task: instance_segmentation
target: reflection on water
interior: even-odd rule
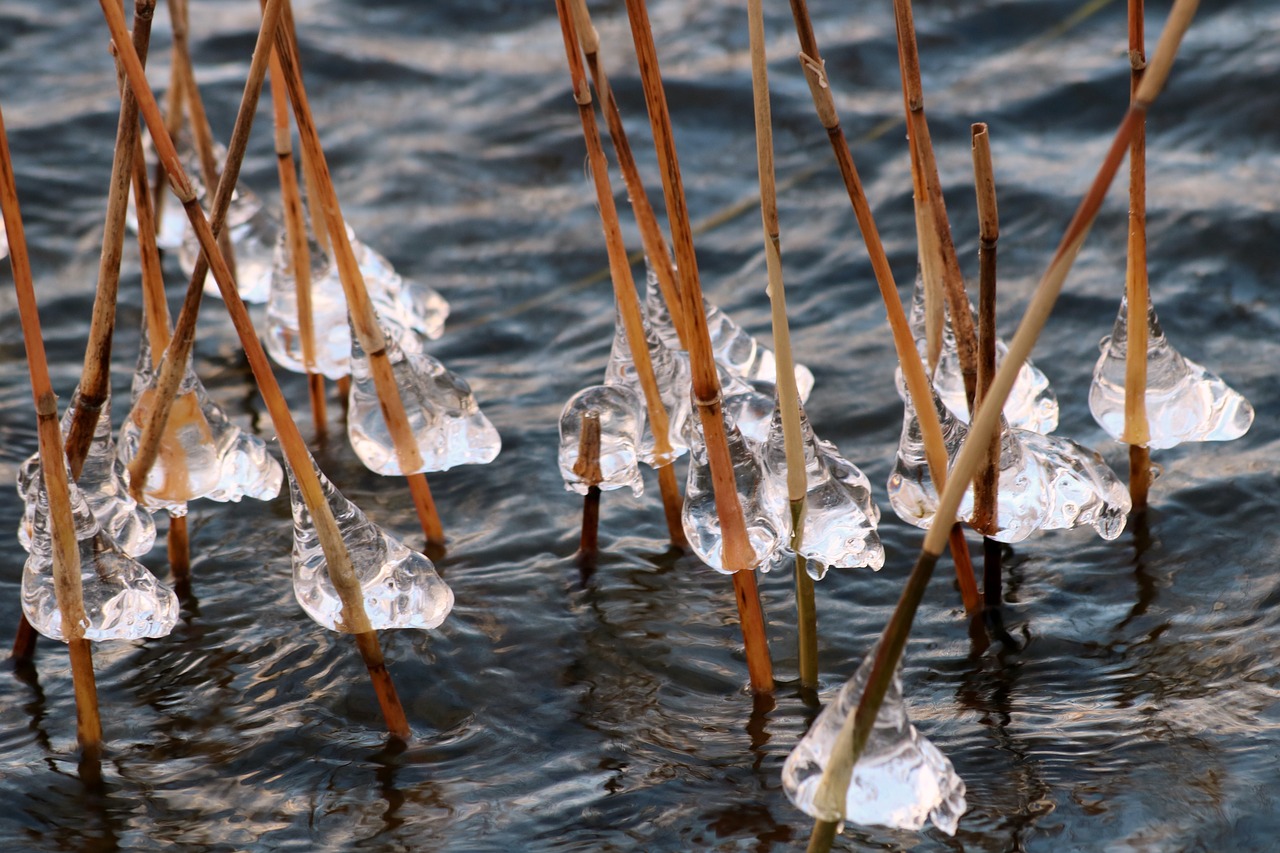
[[[455,309],[432,353],[468,379],[505,443],[494,464],[431,476],[450,544],[437,564],[457,596],[453,615],[434,632],[390,632],[383,642],[415,736],[404,752],[389,749],[365,670],[348,639],[316,628],[292,601],[288,502],[192,508],[193,586],[171,637],[94,650],[108,746],[98,790],[80,781],[68,660],[55,644],[42,645],[36,669],[0,676],[0,841],[19,851],[198,850],[793,850],[807,842],[810,824],[781,793],[781,763],[817,710],[797,686],[792,581],[782,572],[761,579],[779,688],[772,704],[752,706],[729,581],[690,558],[669,553],[654,482],[643,499],[611,492],[601,504],[601,566],[585,583],[573,562],[581,502],[562,488],[556,464],[556,421],[563,399],[601,375],[614,324],[602,243],[552,9],[517,2],[348,4],[314,0],[296,4],[311,95],[349,221],[402,272],[440,289]],[[1166,331],[1258,406],[1254,431],[1233,444],[1161,451],[1151,513],[1111,544],[1082,533],[1052,533],[1019,543],[1006,558],[1005,619],[1025,649],[974,646],[948,571],[937,572],[909,644],[903,681],[913,720],[965,778],[970,806],[955,838],[848,828],[842,849],[1005,851],[1267,849],[1280,829],[1274,784],[1280,716],[1277,556],[1276,422],[1280,316],[1273,294],[1275,207],[1265,188],[1280,184],[1274,85],[1280,12],[1261,0],[1202,8],[1166,97],[1152,112],[1150,146],[1151,277]],[[1001,333],[1008,334],[1114,128],[1127,96],[1123,3],[1070,0],[917,4],[930,121],[963,265],[976,269],[968,123],[990,122],[1001,211]],[[79,373],[117,111],[108,52],[66,46],[105,43],[91,5],[7,6],[0,16],[0,89],[28,231],[55,387],[68,397]],[[808,417],[867,472],[881,508],[900,421],[883,309],[798,66],[786,10],[769,15],[783,246],[796,355],[817,377]],[[759,234],[744,11],[737,2],[651,2],[693,219],[710,224],[697,237],[706,295],[767,343],[769,323]],[[846,129],[899,282],[914,279],[913,225],[890,5],[811,3]],[[1113,192],[1035,354],[1062,402],[1061,434],[1098,449],[1120,471],[1125,454],[1093,424],[1085,402],[1098,339],[1109,331],[1124,275],[1124,200]],[[832,574],[818,586],[823,699],[849,677],[885,622],[921,537],[884,512],[885,569],[876,576]],[[256,23],[256,4],[225,0],[192,9],[193,45],[215,131],[228,133]],[[202,319],[194,366],[239,427],[271,436],[239,347],[215,300]],[[330,440],[315,454],[327,475],[379,525],[421,544],[408,496],[366,471],[342,441],[341,405],[330,405]],[[621,3],[594,10],[615,89],[648,181],[658,187]],[[15,369],[0,374],[0,480],[36,447],[29,388]],[[135,357],[141,304],[136,255],[127,248],[114,356],[122,395]],[[269,132],[257,128],[241,180],[270,200],[276,171]],[[0,638],[16,622],[21,551],[0,558]],[[0,360],[17,366],[23,356],[10,289],[0,287]],[[154,80],[166,80],[166,11],[157,13]],[[0,530],[16,530],[21,503],[0,489]],[[284,374],[285,394],[305,407],[306,383]],[[165,576],[159,552],[146,565]]]

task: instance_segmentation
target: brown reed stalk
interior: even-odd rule
[[[99,0],[126,73],[171,184],[184,207],[214,278],[218,285],[275,428],[282,449],[303,500],[313,520],[325,557],[329,574],[342,604],[341,628],[354,636],[370,675],[391,736],[404,740],[411,735],[404,711],[386,668],[381,648],[364,607],[362,590],[309,454],[278,385],[248,313],[180,161],[137,56],[128,42],[123,16],[112,0]],[[264,32],[275,28],[273,16],[264,13]],[[268,0],[268,10],[279,7],[283,0]],[[235,176],[224,170],[224,176],[233,186]]]
[[[170,46],[170,78],[166,97],[165,124],[171,138],[177,140],[184,124],[184,111],[185,97],[180,60],[178,56],[176,42]],[[167,192],[166,172],[163,164],[157,160],[152,177],[153,205],[157,230],[161,224]]]
[[[936,489],[941,492],[947,478],[947,458],[943,436],[933,400],[933,391],[916,346],[869,203],[857,172],[833,99],[805,0],[790,0],[801,48],[800,59],[819,119],[826,131],[862,235],[885,308],[894,344],[910,399],[920,423],[927,464]],[[966,613],[975,614],[982,608],[969,552],[961,529],[950,531],[953,559]]]
[[[925,114],[918,52],[910,0],[894,0],[900,65],[911,155],[920,165],[913,169],[913,179],[923,180],[923,195],[928,213],[925,224],[932,225],[934,243],[932,239],[925,244],[936,253],[940,268],[968,405],[971,413],[976,389],[976,337],[970,305],[965,289],[947,215],[935,156]]]
[[[1149,292],[1148,281],[1146,224],[1146,135],[1145,121],[1139,125],[1130,144],[1129,159],[1130,170],[1126,289],[1128,330],[1126,357],[1124,440],[1129,444],[1129,487],[1134,513],[1140,515],[1146,510],[1151,482],[1150,434],[1146,405]],[[1141,85],[1146,65],[1144,38],[1144,0],[1128,0],[1129,55],[1131,66],[1131,97],[1135,97]]]
[[[599,36],[592,23],[584,0],[572,0],[571,6],[579,39],[601,106],[641,236],[644,252],[648,256],[683,349],[689,350],[688,340],[676,271],[668,248],[642,180],[612,91],[599,58]]]
[[[142,426],[137,452],[129,467],[131,490],[139,497],[149,471],[156,459],[171,411],[194,344],[196,324],[210,263],[203,251],[198,255],[172,336],[168,336],[168,320],[164,318],[166,341],[152,350],[159,372],[156,382],[154,400]],[[221,176],[213,187],[210,226],[216,236],[222,234],[227,214],[239,175],[266,71],[273,30],[279,27],[281,0],[264,7],[263,18]],[[163,285],[158,283],[156,305],[164,304]],[[186,406],[190,416],[192,406],[189,401]],[[163,348],[164,360],[159,360]]]
[[[84,638],[85,612],[81,582],[80,560],[56,398],[50,380],[10,152],[3,117],[0,113],[0,208],[8,238],[10,259],[37,418],[40,459],[48,500],[55,595],[60,613],[63,633],[68,642],[77,712],[77,739],[90,767],[96,766],[101,750],[102,734],[89,641]]]
[[[276,53],[280,61],[307,163],[314,169],[317,196],[310,201],[322,211],[347,302],[354,333],[370,362],[370,371],[399,464],[408,481],[412,499],[429,544],[444,545],[444,532],[425,477],[419,472],[424,463],[408,420],[387,354],[385,338],[348,239],[345,224],[301,78],[296,41],[286,1],[285,21],[276,34]]]
[[[645,331],[641,306],[638,299],[610,185],[608,167],[595,117],[590,91],[580,55],[573,17],[566,8],[558,7],[565,39],[566,55],[576,103],[578,108],[605,239],[615,298],[629,348],[644,398],[654,440],[655,463],[663,463],[658,467],[669,468],[675,458],[670,439],[669,420],[653,368]],[[680,494],[677,490],[673,496],[663,492],[665,514],[672,543],[682,547],[686,545],[681,518]]]
[[[1087,235],[1138,126],[1168,78],[1177,49],[1193,17],[1199,0],[1176,0],[1148,70],[1116,132],[1115,137],[1093,181],[1081,201],[1028,306],[984,402],[975,413],[967,439],[956,459],[951,478],[940,497],[935,523],[926,534],[923,546],[878,646],[866,687],[855,712],[845,720],[848,748],[827,765],[819,795],[839,813],[843,813],[845,788],[827,783],[827,774],[839,775],[851,771],[862,752],[908,638],[914,616],[945,543],[941,521],[954,518],[967,485],[987,451],[987,442],[998,428],[1001,411],[1015,379],[1046,322],[1072,264]],[[814,835],[816,839],[829,833],[828,821],[816,821]],[[829,850],[829,842],[826,847],[810,846],[810,850]]]
[[[584,502],[579,549],[577,555],[577,562],[584,575],[588,576],[596,567],[599,553],[598,535],[599,508],[601,492],[599,485],[604,478],[600,467],[601,437],[600,412],[589,411],[582,414],[578,456],[572,470],[588,487]]]
[[[694,402],[702,422],[713,483],[715,502],[722,533],[723,565],[732,572],[752,689],[756,694],[772,692],[774,687],[765,624],[754,573],[750,570],[758,560],[748,540],[725,434],[720,387],[709,336],[687,208],[671,124],[645,0],[625,0],[662,179],[667,212],[672,229],[676,263],[680,273],[680,291],[689,338]]]

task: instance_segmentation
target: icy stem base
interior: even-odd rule
[[[562,411],[560,423],[559,467],[567,489],[585,495],[592,484],[604,491],[630,487],[635,497],[643,494],[643,481],[639,469],[637,449],[645,421],[644,407],[629,386],[601,385],[584,388],[571,397]],[[579,464],[579,455],[583,426],[583,415],[595,412],[600,424],[599,483],[592,483],[585,480]]]

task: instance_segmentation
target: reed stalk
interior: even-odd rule
[[[984,402],[975,413],[967,439],[959,452],[947,487],[942,490],[936,522],[926,534],[923,546],[878,646],[866,687],[855,712],[846,719],[848,749],[835,753],[823,774],[849,774],[862,752],[908,638],[914,616],[945,543],[942,520],[954,518],[968,482],[972,479],[986,454],[990,437],[998,428],[1001,410],[1015,379],[1046,322],[1074,260],[1087,235],[1138,126],[1168,78],[1177,49],[1193,17],[1199,0],[1176,0],[1143,81],[1121,121],[1111,145],[1095,177],[1081,201],[1033,295]],[[843,813],[844,791],[825,786],[838,813]],[[824,837],[830,833],[830,822],[816,820],[813,836]],[[831,844],[824,845],[810,850],[826,851]]]
[[[598,535],[599,508],[601,492],[599,485],[604,478],[600,467],[601,436],[600,414],[594,410],[582,413],[578,455],[572,471],[589,487],[584,502],[580,539],[577,562],[585,577],[596,569],[599,554]]]
[[[933,391],[916,346],[869,203],[859,177],[835,106],[805,0],[790,0],[801,48],[800,61],[821,123],[826,130],[848,195],[864,241],[886,312],[894,345],[911,403],[919,419],[930,477],[940,493],[947,479],[947,458],[943,436],[933,401]],[[981,605],[969,552],[962,530],[951,531],[952,553],[963,603],[968,614],[979,613]]]
[[[177,140],[184,124],[184,112],[185,96],[182,71],[177,44],[171,44],[170,58],[170,78],[166,97],[165,124],[172,140]],[[153,208],[158,230],[161,224],[167,193],[166,171],[163,164],[157,159],[152,178]]]
[[[276,30],[276,48],[307,163],[314,171],[316,196],[310,202],[322,212],[347,302],[354,332],[369,361],[371,375],[399,464],[407,479],[414,505],[428,543],[443,546],[444,532],[425,477],[420,471],[424,463],[401,399],[387,354],[385,337],[349,242],[345,223],[302,81],[292,20],[286,4],[284,25]]]
[[[668,468],[675,459],[671,444],[669,420],[653,368],[645,331],[642,312],[636,291],[609,180],[608,168],[595,116],[589,87],[579,51],[574,19],[567,8],[558,5],[564,35],[567,60],[575,98],[577,103],[606,244],[615,298],[636,372],[643,394],[654,440],[655,465]],[[663,492],[665,514],[672,543],[682,547],[686,545],[680,514],[680,496],[678,489],[673,495]]]
[[[370,675],[391,736],[403,741],[411,735],[404,712],[386,669],[380,644],[365,612],[362,591],[340,532],[325,497],[313,463],[278,385],[248,313],[180,161],[136,53],[129,44],[122,13],[111,0],[99,0],[126,73],[174,191],[180,199],[219,288],[275,428],[282,450],[313,521],[335,589],[342,602],[341,628],[354,636]],[[269,0],[268,9],[280,4],[282,0]]]
[[[672,230],[676,264],[680,274],[680,291],[689,337],[694,402],[704,431],[713,484],[715,502],[722,533],[723,565],[732,572],[752,689],[756,694],[772,692],[774,686],[765,625],[752,566],[758,561],[748,540],[741,503],[738,498],[723,420],[721,392],[706,320],[688,213],[671,124],[645,0],[625,0],[663,184],[667,212]]]
[[[1130,144],[1129,157],[1130,171],[1126,283],[1128,336],[1126,354],[1124,439],[1129,445],[1129,487],[1134,514],[1140,515],[1146,511],[1151,480],[1150,435],[1146,406],[1149,293],[1148,280],[1146,225],[1146,135],[1145,121],[1139,125]],[[1131,67],[1131,97],[1135,97],[1141,85],[1146,65],[1144,38],[1144,0],[1128,0],[1129,55]]]
[[[84,627],[88,622],[84,606],[79,551],[72,510],[70,487],[55,396],[49,374],[11,157],[3,117],[0,113],[0,207],[8,239],[10,260],[37,418],[39,453],[48,502],[54,586],[64,635],[68,642],[77,714],[77,738],[89,766],[96,766],[101,753],[102,733],[89,641],[84,638]]]

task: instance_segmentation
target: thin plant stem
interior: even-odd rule
[[[224,301],[275,428],[282,451],[293,473],[301,496],[313,520],[330,576],[342,604],[340,629],[355,635],[391,736],[404,741],[411,735],[404,712],[385,666],[381,648],[364,607],[363,593],[332,511],[325,498],[319,477],[277,382],[248,313],[180,161],[137,56],[128,42],[123,15],[111,0],[100,0],[100,5],[143,116],[176,195],[181,200]],[[281,0],[269,0],[269,9]]]
[[[405,473],[419,518],[429,544],[444,545],[444,532],[424,475],[419,473],[425,464],[406,413],[387,353],[386,340],[347,235],[345,222],[302,82],[295,36],[287,6],[284,24],[276,30],[276,47],[307,164],[314,170],[317,197],[311,197],[311,203],[322,211],[348,307],[354,333],[369,361],[372,378],[400,469]]]
[[[1150,432],[1146,408],[1149,292],[1148,279],[1146,225],[1146,129],[1142,121],[1130,142],[1129,161],[1130,168],[1126,290],[1127,302],[1127,325],[1124,440],[1129,444],[1129,487],[1134,513],[1139,515],[1146,510],[1151,480],[1151,468],[1149,448]],[[1129,55],[1131,68],[1131,97],[1135,97],[1141,85],[1146,65],[1144,38],[1144,0],[1128,0]]]
[[[182,516],[170,516],[167,538],[167,555],[173,577],[174,590],[181,596],[191,591],[191,574],[189,532],[187,515]]]
[[[48,501],[54,587],[63,632],[68,641],[77,714],[77,736],[82,752],[95,767],[101,752],[102,734],[91,654],[83,629],[87,621],[82,590],[80,557],[72,510],[70,487],[55,396],[49,374],[11,157],[3,117],[0,113],[0,206],[9,243],[9,254],[36,412],[40,459]]]
[[[562,5],[557,7],[560,14],[569,70],[580,118],[608,255],[615,300],[623,325],[629,349],[643,394],[654,440],[655,465],[668,468],[674,460],[668,413],[662,400],[646,337],[642,311],[633,281],[610,184],[607,165],[593,107],[590,91],[578,47],[578,37],[574,31],[575,21],[567,8]],[[687,544],[680,519],[678,493],[670,495],[663,491],[664,507],[671,541],[682,548]]]
[[[906,644],[914,616],[945,543],[942,521],[954,518],[966,488],[986,454],[989,437],[997,430],[1001,411],[1015,379],[1046,322],[1072,264],[1102,204],[1137,127],[1167,79],[1179,44],[1195,13],[1199,0],[1176,0],[1145,79],[1121,121],[1113,141],[1095,177],[1081,201],[1028,306],[984,402],[977,409],[967,437],[955,461],[951,478],[941,495],[934,525],[927,531],[921,552],[880,640],[865,689],[855,711],[845,720],[847,749],[835,750],[826,768],[819,792],[823,805],[842,815],[846,789],[828,783],[828,777],[848,776],[860,756]],[[825,821],[817,821],[813,834],[826,833]]]
[[[774,686],[764,618],[752,568],[758,560],[748,539],[742,508],[736,489],[722,413],[722,398],[706,320],[687,208],[671,124],[645,0],[625,0],[663,184],[667,212],[672,230],[676,263],[680,273],[680,291],[689,337],[694,402],[703,428],[713,484],[715,502],[722,533],[723,565],[732,572],[752,689],[757,694],[773,692]]]
[[[181,63],[176,42],[171,45],[170,58],[170,79],[166,97],[165,124],[171,138],[176,141],[180,135],[184,122],[185,96]],[[161,225],[167,193],[166,171],[164,165],[157,159],[153,174],[153,209],[155,213],[157,231]]]
[[[926,460],[934,487],[941,491],[947,479],[947,456],[941,427],[933,401],[933,391],[916,346],[869,203],[859,177],[835,106],[805,0],[790,0],[801,48],[800,61],[821,123],[826,130],[861,233],[885,308],[894,346],[911,402],[920,424]],[[966,613],[976,614],[981,607],[971,560],[962,532],[957,531],[951,551]]]
[[[584,502],[579,548],[577,558],[578,566],[586,576],[596,569],[599,554],[598,537],[599,508],[601,491],[598,484],[604,479],[600,466],[601,438],[600,412],[589,411],[582,413],[578,455],[572,471],[589,487]]]

